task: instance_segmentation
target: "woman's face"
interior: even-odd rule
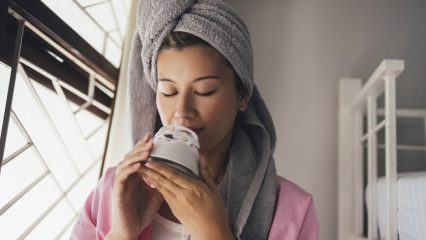
[[[232,131],[236,116],[238,110],[243,110],[247,107],[248,97],[240,97],[237,92],[234,80],[234,74],[232,68],[227,65],[223,57],[215,50],[211,48],[203,46],[192,46],[181,49],[174,48],[163,50],[159,53],[157,61],[158,86],[156,96],[157,106],[161,119],[163,125],[170,124],[177,124],[190,128],[196,132],[200,141],[200,153],[204,153],[209,152],[219,147],[228,147],[232,136]]]

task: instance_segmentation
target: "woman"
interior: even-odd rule
[[[267,109],[253,81],[253,61],[249,33],[241,19],[226,5],[219,1],[153,1],[140,1],[138,12],[138,31],[135,37],[131,59],[129,79],[130,113],[134,149],[128,153],[116,168],[109,169],[89,197],[73,231],[72,239],[189,239],[300,239],[318,239],[318,225],[311,196],[292,183],[276,175],[273,153],[276,140],[274,127]],[[166,124],[178,124],[196,131],[200,142],[200,170],[201,180],[194,179],[166,165],[148,160],[153,147],[151,136],[160,126]]]

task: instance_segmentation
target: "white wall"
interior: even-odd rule
[[[278,135],[278,142],[275,156],[279,173],[289,179],[294,181],[313,195],[320,222],[320,240],[332,240],[337,238],[336,220],[337,210],[337,116],[338,79],[342,77],[360,77],[366,79],[373,71],[383,58],[400,58],[406,60],[406,69],[398,84],[398,106],[426,106],[426,70],[426,27],[426,1],[393,1],[380,0],[376,1],[324,0],[319,1],[297,0],[276,1],[272,0],[226,0],[246,22],[252,35],[255,60],[255,79],[273,116]]]

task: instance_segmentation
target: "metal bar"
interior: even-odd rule
[[[6,46],[6,29],[8,14],[8,10],[10,3],[11,0],[4,0],[0,2],[0,52],[2,52],[6,49],[4,49]]]
[[[113,8],[112,1],[110,1],[110,9],[112,13],[116,27],[116,28],[118,32],[120,40],[121,39],[123,39],[123,37],[124,33],[122,33],[119,27],[118,20],[118,18]]]
[[[95,6],[100,5],[111,1],[107,0],[103,0],[105,1],[94,2],[96,3],[89,4],[83,7],[83,6],[81,7],[85,9]]]
[[[381,120],[383,121],[381,122],[374,127],[373,130],[374,133],[377,134],[377,132],[381,130],[383,128],[384,128],[386,123],[385,120]]]
[[[73,1],[82,12],[90,19],[91,19],[94,24],[102,30],[103,30],[104,33],[106,33],[106,29],[105,29],[90,15],[86,10],[87,6],[85,7],[82,6],[78,1],[74,0]],[[108,0],[103,2],[102,3],[107,2],[108,2]],[[97,3],[100,4],[101,4],[101,3]],[[96,4],[91,4],[94,5]]]
[[[57,240],[61,239],[61,238],[63,235],[68,229],[72,224],[77,217],[78,216],[77,214],[72,218],[70,220],[65,226],[56,236],[54,239]]]
[[[367,179],[369,188],[368,189],[368,198],[369,206],[367,215],[368,217],[368,239],[377,239],[377,175],[377,138],[376,133],[374,130],[376,126],[377,122],[377,110],[376,95],[367,97],[367,109],[368,139],[368,153],[367,157],[368,159],[367,163],[368,167],[368,177]]]
[[[26,143],[26,144],[10,155],[4,159],[3,164],[2,162],[2,166],[4,166],[9,162],[18,156],[26,150],[30,148],[30,147],[34,145],[31,143]]]
[[[350,108],[352,111],[362,106],[362,104],[368,96],[378,96],[384,89],[384,77],[387,76],[392,75],[396,77],[404,70],[404,61],[400,60],[391,60],[387,59],[382,61],[364,85]]]
[[[0,141],[0,175],[1,173],[1,168],[3,164],[2,163],[4,155],[6,141],[8,128],[9,124],[10,114],[13,97],[16,79],[21,48],[22,46],[22,41],[24,33],[25,21],[20,19],[18,22],[18,27],[15,45],[13,56],[12,65],[7,96],[5,110],[1,132]]]
[[[106,120],[108,121],[108,127],[107,136],[105,142],[104,152],[103,152],[101,165],[99,175],[99,180],[102,176],[104,167],[105,167],[105,161],[108,148],[109,140],[111,132],[112,124],[112,118],[115,111],[115,104],[116,98],[113,98],[113,101],[111,109],[111,113],[108,118],[110,118]],[[118,90],[118,86],[115,90],[114,95],[116,95]]]
[[[113,90],[117,87],[116,86],[100,74],[99,74],[90,67],[77,58],[45,34],[32,24],[29,22],[25,22],[25,26],[35,33],[35,34],[46,42],[51,46],[62,54],[66,57],[71,61],[88,73],[94,75],[98,79],[106,86],[110,89]],[[23,19],[23,17],[13,10],[9,8],[9,12],[16,18],[19,19]]]
[[[95,84],[96,80],[94,76],[95,75],[90,75],[89,80],[88,95],[90,99],[90,102],[92,102],[94,98],[95,88],[96,85]]]
[[[31,226],[26,229],[22,235],[18,238],[19,240],[24,239],[39,225],[54,208],[65,198],[62,196],[60,197],[58,197],[49,207],[49,208],[44,211],[42,215],[37,218],[31,225]]]
[[[82,173],[80,173],[71,155],[69,155],[74,167],[75,168],[76,168],[77,173],[79,176],[68,188],[68,190],[64,191],[60,186],[59,182],[58,181],[52,173],[52,178],[59,192],[62,192],[64,196],[74,187],[77,182],[81,180],[81,178],[89,171],[87,170]],[[65,96],[60,87],[57,79],[55,78],[56,79],[51,79],[55,89],[56,90],[58,95],[62,96],[62,100],[63,98],[65,101]],[[43,158],[37,148],[34,148],[37,156],[39,160],[44,167],[45,169],[49,169]],[[66,200],[70,205],[72,208],[72,205],[67,197]],[[27,133],[28,140],[32,142],[32,141],[28,135]],[[73,208],[74,212],[77,213],[77,210]],[[57,130],[54,126],[53,124],[52,127],[55,130]],[[93,163],[89,169],[95,165]],[[24,74],[25,76],[25,72],[24,70]]]
[[[116,85],[116,79],[119,73],[119,69],[117,68],[103,56],[81,36],[63,21],[52,11],[44,4],[39,1],[17,0],[12,0],[9,10],[9,13],[16,18],[24,18],[35,27],[61,46],[62,48],[71,53],[86,65],[103,75],[112,85]]]
[[[14,204],[20,199],[35,186],[45,178],[51,172],[48,170],[46,170],[35,180],[29,185],[25,188],[11,200],[3,206],[0,210],[0,216],[5,212]]]
[[[73,112],[73,115],[75,115],[81,111],[86,109],[90,106],[92,105],[88,102],[85,102],[85,103],[81,105],[78,109]]]
[[[48,78],[52,81],[58,78],[50,74],[31,62],[21,57],[20,61],[29,67],[43,75]],[[59,81],[60,85],[76,95],[82,99],[86,101],[90,101],[90,97],[86,94],[80,91],[67,83],[63,81]],[[92,103],[95,107],[107,114],[110,114],[110,108],[95,100],[93,100]]]
[[[33,144],[32,140],[28,133],[26,131],[21,122],[14,111],[12,109],[11,113],[11,117],[15,123],[18,129],[21,133],[27,142]]]
[[[109,33],[108,32],[104,32],[103,43],[101,52],[103,56],[104,54],[105,56],[106,50],[107,41]]]
[[[63,195],[67,195],[81,180],[89,171],[93,169],[100,160],[98,159],[92,163],[80,176],[80,178],[79,178],[75,181],[65,190],[60,190],[65,194]],[[77,210],[76,212],[78,212]]]
[[[18,129],[21,133],[27,142],[27,144],[25,145],[13,154],[4,160],[6,161],[2,163],[4,164],[2,165],[6,165],[6,163],[10,161],[28,148],[34,145],[31,139],[20,121],[13,110],[11,110],[11,116],[10,116],[15,123]]]
[[[50,170],[44,160],[40,153],[36,147],[33,147],[34,151],[37,157],[37,158],[44,168],[50,171]],[[52,178],[56,186],[60,192],[63,192],[62,188],[61,188],[59,183],[58,181],[52,173]],[[71,204],[68,199],[67,200],[69,204]],[[79,179],[78,177],[76,181],[80,180]],[[69,185],[71,186],[74,184]],[[81,178],[81,175],[80,176]]]
[[[115,45],[119,48],[122,48],[122,44],[121,46],[115,39],[111,37],[111,32],[117,31],[118,33],[119,31],[118,26],[117,28],[112,30],[108,31],[108,35],[111,42],[112,41],[114,44]]]
[[[366,134],[365,133],[362,137],[360,142],[363,142],[368,139],[369,134],[375,134],[383,128],[385,127],[385,120],[384,120],[378,124],[373,128],[371,132],[369,130]]]
[[[106,120],[90,133],[89,134],[89,135],[85,137],[86,140],[90,139],[93,135],[97,133],[100,129],[108,123],[109,118]]]
[[[67,106],[67,99],[59,83],[59,81],[60,80],[56,79],[51,81],[54,87],[56,92],[61,99],[63,103],[64,106]],[[83,131],[79,125],[75,117],[70,108],[66,108],[70,111],[67,111],[68,116],[69,118],[74,120],[73,122],[78,130],[80,134],[79,134],[81,137],[81,139],[85,138]],[[90,154],[92,158],[91,151],[86,141],[85,144],[86,142],[85,146]]]
[[[95,86],[103,92],[108,96],[111,98],[115,97],[114,96],[114,92],[109,89],[105,87],[101,84],[97,82],[95,82]]]
[[[93,75],[90,75],[89,80],[88,93],[87,95],[89,99],[87,99],[85,103],[81,105],[79,109],[73,113],[74,115],[78,113],[80,111],[84,109],[85,109],[91,105],[94,99],[95,86],[95,81],[96,81]]]
[[[89,98],[86,94],[82,93],[74,88],[74,87],[62,81],[59,81],[59,84],[66,89],[72,92],[82,99],[87,101]],[[99,109],[108,115],[111,114],[111,110],[110,108],[95,100],[92,103],[92,105]]]
[[[26,139],[27,141],[32,143],[33,142],[31,138],[28,134],[23,127],[21,122],[19,120],[14,112],[12,110],[12,116],[17,124],[18,128],[19,128]],[[39,162],[43,167],[45,170],[50,172],[50,170],[48,166],[41,155],[36,146],[34,146],[33,150]],[[59,190],[59,191],[63,192],[58,181],[54,176],[52,173],[52,178],[55,183],[55,184]],[[68,203],[71,205],[71,204],[67,198]],[[78,181],[78,180],[79,179],[75,180]],[[82,176],[81,174],[80,177]],[[73,185],[72,183],[71,186]]]
[[[359,235],[363,235],[364,219],[364,197],[363,174],[363,150],[362,145],[357,141],[355,141],[351,144],[354,144],[354,161],[353,165],[354,169],[354,194],[355,192],[354,199],[354,210],[353,215],[354,213],[355,229],[355,234]],[[355,111],[353,116],[354,118],[354,128],[355,132],[354,135],[356,140],[361,139],[362,133],[362,123],[363,125],[362,116],[362,111],[360,110]]]
[[[31,233],[48,215],[63,199],[65,199],[73,210],[76,215],[78,214],[78,210],[74,209],[73,205],[69,202],[69,200],[66,195],[72,190],[72,189],[83,177],[85,175],[95,166],[96,166],[97,161],[96,161],[81,175],[82,176],[72,183],[70,187],[68,187],[66,191],[64,191],[59,187],[59,189],[62,193],[61,196],[56,199],[54,203],[52,203],[48,209],[46,209],[42,215],[34,221],[32,225],[24,231],[24,233],[17,239],[23,239]],[[53,180],[57,183],[56,185],[59,186],[57,182],[57,181],[53,175],[52,176]]]
[[[361,137],[360,140],[361,143],[365,142],[368,138],[369,134],[367,133]]]
[[[420,109],[396,109],[396,117],[401,118],[426,118],[426,110]],[[383,109],[378,109],[378,115],[381,116],[385,116],[385,110]]]
[[[69,151],[64,141],[60,135],[58,130],[55,125],[53,121],[50,117],[47,110],[32,85],[30,80],[21,64],[18,65],[18,70],[26,83],[28,88],[32,95],[35,101],[36,102],[45,118],[52,129],[54,134],[56,138],[64,148],[66,154],[67,154],[71,161],[73,168],[76,173],[80,174],[80,172],[77,166],[73,160],[72,154]]]
[[[397,150],[410,151],[426,151],[426,146],[407,145],[397,145]],[[378,147],[380,149],[385,149],[386,147],[386,145],[384,144],[379,144]]]
[[[385,165],[386,197],[387,201],[386,206],[386,210],[388,218],[386,220],[386,234],[387,240],[398,240],[397,223],[397,163],[396,140],[396,102],[395,75],[385,76],[385,118],[386,122],[385,133],[385,143],[386,147],[385,154]]]
[[[424,132],[424,143],[426,146],[426,117],[424,118],[423,118]],[[426,150],[425,152],[425,161],[426,159]]]

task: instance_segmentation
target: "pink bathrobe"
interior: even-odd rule
[[[319,227],[313,203],[313,197],[295,184],[279,176],[277,179],[278,184],[277,195],[277,204],[268,240],[318,240]],[[103,177],[87,199],[73,230],[71,237],[72,240],[99,240],[104,239],[111,227],[113,190],[115,173],[115,168],[110,168]],[[150,234],[151,226],[148,226],[141,234],[138,239],[141,240],[146,240],[150,239]]]

